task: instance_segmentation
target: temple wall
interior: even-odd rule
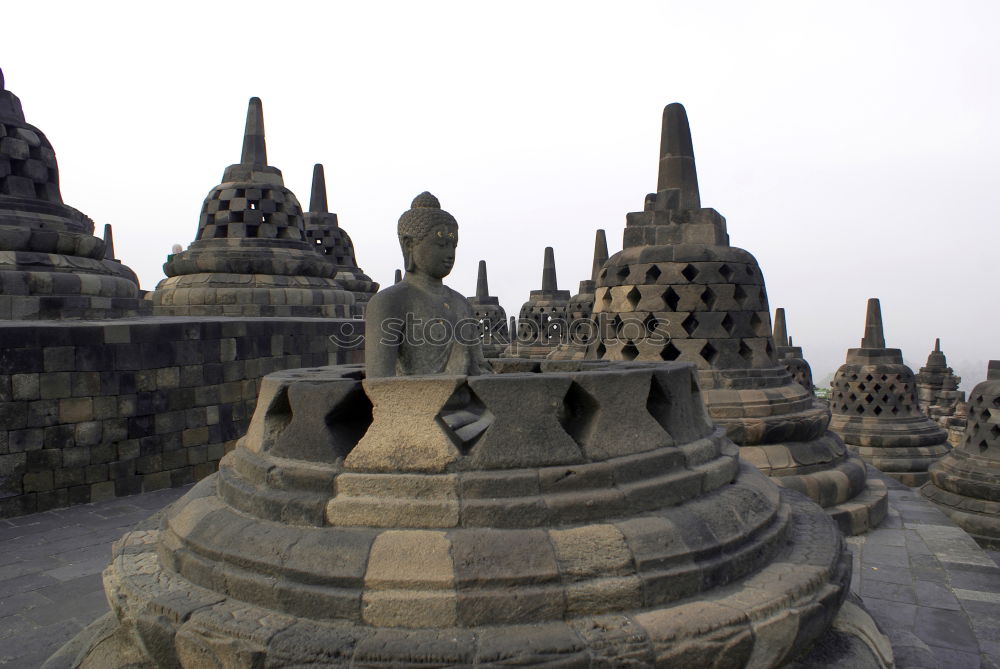
[[[337,344],[342,328],[362,334],[364,322],[320,319],[186,318],[154,317],[115,322],[0,322],[0,518],[191,483],[215,471],[219,460],[244,432],[254,410],[260,378],[276,370],[364,361],[360,343]]]

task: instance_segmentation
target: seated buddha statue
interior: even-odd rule
[[[442,279],[449,274],[454,264],[458,237],[458,223],[452,215],[441,209],[438,199],[427,191],[414,198],[410,209],[399,218],[397,232],[404,260],[405,273],[401,281],[381,291],[371,298],[367,308],[365,353],[368,378],[432,374],[475,375],[492,372],[484,357],[473,310],[466,297],[442,284]]]

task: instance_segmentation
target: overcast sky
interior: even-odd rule
[[[52,3],[38,0],[4,5],[0,60],[9,88],[21,98],[28,121],[45,132],[58,152],[64,201],[114,229],[117,255],[137,272],[144,290],[154,289],[171,246],[193,241],[203,198],[239,156],[248,98],[263,99],[269,159],[306,206],[313,162],[325,163],[331,207],[355,242],[360,267],[385,286],[400,263],[395,223],[417,193],[430,189],[461,224],[458,263],[447,283],[468,295],[474,292],[477,261],[488,259],[491,291],[512,315],[540,284],[543,247],[554,246],[560,287],[573,292],[589,273],[594,230],[605,228],[612,254],[620,249],[626,212],[638,210],[655,185],[662,106],[677,100],[687,106],[704,204],[727,217],[732,244],[754,253],[763,268],[771,307],[786,307],[790,332],[821,379],[861,340],[866,298],[881,297],[888,345],[901,348],[908,362],[921,366],[938,336],[952,365],[973,384],[985,376],[985,360],[1000,357],[998,210],[1000,206],[1000,2],[653,2],[649,3],[431,2]]]

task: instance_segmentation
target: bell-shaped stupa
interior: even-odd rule
[[[934,350],[929,354],[926,365],[915,375],[917,390],[917,400],[922,412],[936,422],[947,429],[960,403],[965,402],[965,393],[958,390],[961,380],[947,364],[946,356],[941,349],[940,338],[936,338]]]
[[[786,369],[792,377],[796,381],[810,392],[814,391],[811,367],[803,357],[802,348],[793,345],[792,338],[788,335],[784,308],[776,308],[773,330],[773,337],[776,355],[779,361]]]
[[[595,297],[594,316],[600,335],[588,348],[588,359],[694,362],[710,415],[742,449],[740,454],[780,484],[803,492],[825,507],[847,533],[863,532],[879,523],[886,513],[886,489],[882,482],[869,476],[865,465],[829,428],[830,410],[793,379],[776,356],[763,277],[755,258],[748,251],[730,246],[724,218],[714,209],[701,207],[691,136],[686,113],[681,104],[671,104],[664,109],[657,192],[646,197],[644,212],[628,213],[623,250],[610,258],[601,271]]]
[[[19,98],[5,88],[3,74],[0,70],[0,319],[103,319],[142,315],[149,308],[139,298],[138,280],[131,269],[111,257],[106,242],[94,234],[94,222],[81,212],[63,203],[59,186],[59,175],[55,152],[43,132],[26,122]]]
[[[567,312],[570,296],[569,290],[558,290],[553,247],[546,247],[544,253],[542,280],[542,289],[530,291],[529,300],[522,305],[518,318],[516,335],[502,355],[506,357],[533,358],[544,358],[557,347],[565,338],[567,323]]]
[[[830,402],[833,414],[830,428],[841,436],[847,444],[867,462],[909,486],[920,485],[928,480],[927,468],[948,451],[947,433],[922,413],[916,398],[916,382],[912,370],[904,364],[901,350],[886,347],[879,299],[873,298],[868,301],[864,338],[860,347],[848,350],[845,364],[838,369],[834,377]]]
[[[930,480],[921,489],[921,493],[936,504],[983,546],[989,549],[1000,550],[1000,360],[989,361],[987,379],[975,386],[971,393],[968,404],[968,420],[962,443],[929,467]]]
[[[336,267],[335,279],[346,289],[353,293],[356,301],[356,315],[363,315],[363,306],[378,290],[379,284],[375,282],[358,267],[353,242],[345,230],[340,227],[337,214],[329,212],[325,177],[323,165],[318,163],[314,167],[309,210],[303,214],[306,239],[320,253]]]
[[[222,183],[211,190],[203,204],[196,240],[184,251],[169,256],[163,268],[167,278],[161,281],[151,296],[156,315],[229,316],[351,317],[356,299],[336,281],[337,267],[317,252],[306,240],[302,210],[296,196],[284,186],[281,170],[267,164],[262,105],[260,99],[252,98],[249,103],[241,162],[225,168]]]
[[[474,310],[474,316],[479,321],[484,355],[488,358],[499,357],[510,342],[510,335],[507,322],[507,316],[497,297],[489,294],[486,260],[479,260],[476,294],[468,299]]]

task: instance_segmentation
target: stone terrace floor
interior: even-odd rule
[[[1000,669],[1000,553],[983,551],[968,536],[915,491],[886,478],[890,491],[890,512],[880,528],[866,536],[848,539],[855,556],[852,588],[892,641],[899,669],[946,667],[950,669]],[[27,669],[40,666],[46,658],[90,622],[109,609],[102,590],[101,572],[110,558],[110,544],[138,522],[182,495],[188,488],[159,491],[0,521],[0,667]]]

